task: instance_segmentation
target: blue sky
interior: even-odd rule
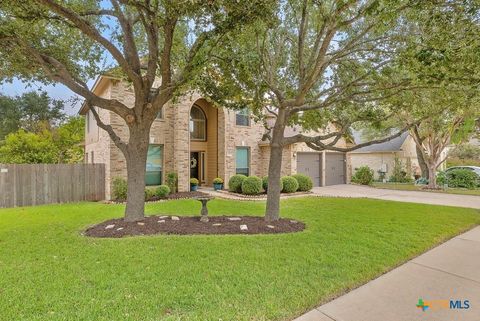
[[[31,91],[46,91],[49,95],[51,97],[55,99],[60,99],[65,101],[65,112],[69,115],[74,115],[78,112],[80,105],[80,101],[73,98],[80,97],[69,89],[61,84],[51,85],[47,86],[41,83],[37,82],[33,82],[29,84],[23,82],[19,80],[16,80],[12,83],[0,83],[0,93],[4,95],[13,96],[20,95],[26,92]],[[93,80],[87,82],[91,88]]]

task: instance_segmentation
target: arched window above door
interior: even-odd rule
[[[197,105],[193,105],[190,112],[190,123],[189,121],[190,138],[191,140],[202,141],[206,141],[206,118],[205,114],[201,108]]]

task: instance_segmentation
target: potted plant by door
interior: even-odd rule
[[[213,184],[214,190],[222,190],[223,188],[223,184],[224,182],[222,178],[221,178],[218,177],[213,180]]]
[[[191,178],[190,181],[191,191],[197,191],[199,183],[198,179],[194,178]]]

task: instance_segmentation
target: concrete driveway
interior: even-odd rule
[[[376,199],[397,201],[429,204],[473,208],[480,209],[480,197],[478,196],[451,194],[430,192],[412,191],[392,190],[375,188],[363,186],[343,184],[323,187],[314,187],[313,192],[318,196],[371,198]]]

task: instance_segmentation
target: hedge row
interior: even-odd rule
[[[238,174],[231,177],[228,183],[228,187],[231,192],[240,193],[247,195],[257,195],[264,191],[268,191],[268,177],[266,176],[261,179],[256,176],[248,176]],[[287,193],[292,193],[298,191],[310,191],[313,187],[313,183],[310,177],[302,174],[297,174],[292,176],[283,176],[280,181],[280,187],[282,192]]]
[[[121,202],[126,201],[127,197],[127,181],[122,178],[115,178],[113,182],[112,191],[112,199],[116,201]],[[155,189],[149,188],[145,188],[145,201],[152,199],[154,197],[162,198],[166,198],[170,194],[171,190],[169,186],[165,185],[160,185]]]

